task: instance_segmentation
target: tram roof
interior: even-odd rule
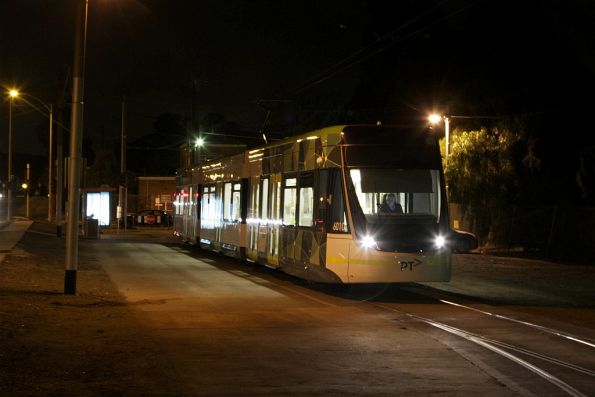
[[[310,131],[284,138],[280,140],[272,142],[263,146],[257,147],[250,149],[250,151],[255,151],[280,146],[297,141],[314,137],[318,137],[326,135],[340,134],[348,125],[342,124],[344,125],[338,125],[326,127]]]

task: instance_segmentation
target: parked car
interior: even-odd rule
[[[139,211],[136,215],[136,225],[143,226],[161,226],[170,227],[173,223],[172,216],[165,211],[153,209]]]
[[[457,230],[453,230],[452,239],[453,237],[453,246],[452,251],[456,253],[467,253],[478,248],[478,241],[475,235],[471,233],[463,231]]]

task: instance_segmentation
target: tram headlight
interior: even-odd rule
[[[444,248],[446,244],[446,240],[443,236],[439,235],[437,236],[436,237],[434,243],[436,248],[439,249]]]
[[[371,248],[376,246],[376,242],[372,236],[367,235],[363,237],[363,238],[361,241],[362,246],[365,248]]]

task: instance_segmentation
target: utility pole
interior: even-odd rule
[[[119,201],[118,205],[120,209],[120,213],[122,217],[124,226],[124,233],[127,229],[127,189],[128,191],[127,182],[128,182],[126,172],[126,141],[125,120],[126,104],[126,100],[125,95],[122,100],[121,119],[121,154],[120,170],[119,193]],[[122,177],[124,180],[124,187],[122,184]],[[119,228],[119,219],[118,221],[118,230]]]
[[[69,175],[67,236],[66,247],[66,264],[64,288],[64,294],[76,295],[76,276],[78,264],[79,213],[80,209],[80,179],[82,163],[83,107],[85,53],[86,41],[88,5],[88,0],[77,0],[74,58],[73,75],[70,150]]]
[[[31,188],[30,183],[30,164],[26,162],[26,177],[25,181],[26,201],[26,219],[29,220],[30,216],[30,193],[29,193]]]
[[[11,96],[9,100],[9,115],[8,138],[8,170],[7,187],[8,185],[7,194],[7,221],[10,222],[12,217],[12,185],[13,181],[12,172],[12,109],[13,97]]]
[[[63,176],[63,138],[62,115],[62,111],[60,111],[58,115],[58,133],[56,139],[56,183],[55,206],[56,236],[60,238],[62,235],[62,213],[63,191],[63,183],[64,185]]]
[[[50,120],[49,131],[49,148],[48,171],[48,212],[47,219],[51,224],[52,218],[52,213],[53,209],[52,202],[52,181],[53,159],[53,106],[54,105],[50,104],[49,109],[49,116]]]

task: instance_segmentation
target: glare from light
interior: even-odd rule
[[[15,97],[19,96],[19,94],[18,90],[14,89],[11,89],[9,92],[9,96],[13,98],[17,98]]]
[[[439,235],[439,236],[436,237],[435,242],[435,247],[439,249],[443,248],[445,246],[446,242],[446,241],[444,237]]]
[[[28,188],[28,184],[26,183],[24,183],[20,186],[24,189],[27,189]]]
[[[366,235],[361,241],[362,246],[365,248],[371,248],[376,246],[376,242],[372,236]]]
[[[203,138],[197,138],[195,142],[195,146],[197,147],[201,147],[203,146],[205,141],[204,140]]]
[[[437,114],[432,114],[430,115],[429,115],[428,119],[430,123],[435,124],[439,123],[442,119],[442,116]]]

